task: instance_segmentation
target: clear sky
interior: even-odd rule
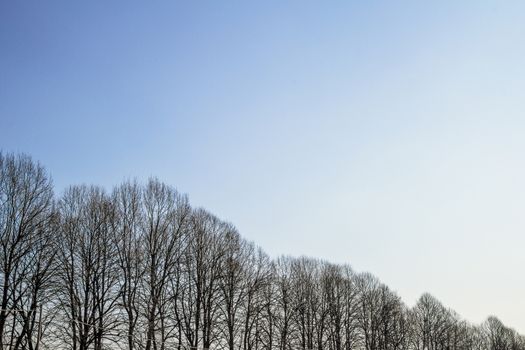
[[[258,243],[270,254],[308,255],[351,264],[358,271],[372,271],[411,304],[426,290],[473,322],[480,322],[490,313],[525,334],[525,2],[521,1],[206,1],[0,1],[0,150],[28,153],[48,167],[59,192],[73,183],[95,183],[109,188],[127,178],[147,179],[151,174],[187,193],[195,206],[202,206],[236,225],[244,236]]]

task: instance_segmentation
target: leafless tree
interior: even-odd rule
[[[139,345],[135,336],[137,325],[141,311],[140,306],[140,286],[145,274],[144,253],[144,236],[141,227],[144,218],[142,194],[142,189],[139,184],[127,182],[123,184],[114,190],[112,199],[115,210],[115,225],[113,241],[116,251],[118,257],[120,297],[120,306],[125,314],[125,325],[127,333],[127,344],[129,350],[133,350]]]
[[[481,326],[483,334],[486,338],[486,345],[487,350],[512,350],[523,349],[524,343],[524,338],[518,334],[512,329],[507,327],[497,318],[491,315]]]
[[[155,179],[148,182],[143,194],[144,218],[141,225],[144,237],[144,255],[145,271],[143,283],[143,289],[147,327],[145,343],[145,349],[164,349],[168,338],[165,327],[161,327],[166,320],[169,281],[176,272],[182,256],[182,248],[191,215],[191,210],[186,196],[181,195],[175,190]]]
[[[248,276],[251,259],[254,250],[253,246],[246,242],[233,227],[227,227],[223,237],[224,253],[222,261],[222,275],[220,279],[220,288],[222,293],[221,312],[221,317],[223,321],[223,335],[227,341],[228,350],[234,350],[236,346],[241,345],[242,318],[242,314],[249,291],[249,280]]]
[[[4,155],[0,152],[0,281],[1,285],[0,306],[0,349],[4,348],[17,349],[23,346],[30,349],[36,348],[35,331],[37,308],[43,304],[42,297],[53,257],[51,239],[53,219],[53,197],[51,180],[42,166],[32,161],[30,157],[23,155],[16,156],[11,154]]]
[[[263,312],[265,308],[265,304],[264,291],[271,282],[271,265],[269,257],[259,248],[256,248],[250,245],[249,261],[245,275],[246,281],[246,296],[244,300],[244,307],[243,322],[244,326],[242,340],[242,350],[258,350],[261,343],[261,335],[263,327]]]
[[[117,286],[118,277],[116,256],[112,242],[115,215],[113,206],[111,201],[101,188],[90,186],[79,186],[69,188],[65,193],[59,204],[61,212],[60,235],[58,242],[59,273],[59,283],[57,287],[59,295],[58,304],[66,321],[59,325],[65,336],[65,341],[71,344],[72,349],[85,350],[92,346],[96,350],[102,350],[104,340],[111,340],[116,336],[112,333],[116,326],[116,321],[114,312],[118,297]]]

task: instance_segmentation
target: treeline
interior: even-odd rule
[[[55,198],[50,177],[44,168],[27,155],[0,154],[0,349],[96,349],[162,350],[175,349],[281,350],[391,350],[400,349],[429,350],[525,350],[525,339],[492,316],[479,326],[469,324],[430,295],[424,294],[413,308],[408,308],[396,294],[372,275],[354,272],[350,267],[304,257],[271,259],[258,247],[242,238],[233,226],[204,210],[190,207],[188,198],[155,178],[144,185],[127,181],[108,193],[96,186],[72,186],[59,198]]]

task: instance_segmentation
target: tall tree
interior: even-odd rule
[[[187,232],[191,211],[187,197],[179,194],[177,191],[155,179],[150,179],[143,193],[144,217],[142,227],[144,238],[144,261],[146,265],[143,283],[147,327],[145,343],[145,349],[164,349],[167,341],[165,330],[162,326],[165,321],[169,285],[169,281],[176,272],[182,256],[182,246]]]
[[[61,212],[60,237],[58,244],[59,272],[59,285],[57,286],[60,297],[58,301],[63,316],[68,321],[60,326],[68,342],[74,350],[86,350],[92,346],[96,350],[103,349],[103,339],[110,339],[115,335],[111,333],[116,328],[115,309],[118,297],[117,284],[118,278],[116,256],[112,242],[114,223],[114,209],[110,199],[101,188],[84,186],[70,187],[65,193],[59,204]]]
[[[135,335],[139,318],[141,312],[140,305],[140,286],[145,273],[144,254],[144,237],[141,225],[144,219],[142,193],[142,187],[135,183],[127,182],[116,188],[113,193],[113,203],[115,210],[115,234],[113,238],[113,242],[115,246],[120,277],[119,284],[120,306],[125,315],[125,326],[127,335],[127,345],[129,350],[133,350],[139,345]]]
[[[26,155],[0,154],[0,289],[0,350],[6,346],[11,349],[17,349],[22,345],[32,349],[36,345],[33,343],[37,309],[42,303],[41,297],[51,264],[53,254],[50,250],[53,242],[50,238],[53,213],[53,197],[51,180],[43,167]]]

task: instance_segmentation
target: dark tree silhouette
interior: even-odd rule
[[[258,247],[242,238],[233,225],[223,221],[203,209],[192,209],[186,196],[156,179],[151,179],[144,185],[134,182],[125,182],[108,194],[101,188],[93,186],[71,186],[55,203],[50,179],[43,167],[25,155],[0,154],[0,349],[34,350],[47,349],[95,350],[112,349],[147,350],[216,350],[525,350],[525,338],[493,316],[479,326],[468,323],[429,294],[423,294],[414,307],[408,308],[397,294],[369,273],[355,273],[350,267],[304,257],[281,257],[272,260]]]

